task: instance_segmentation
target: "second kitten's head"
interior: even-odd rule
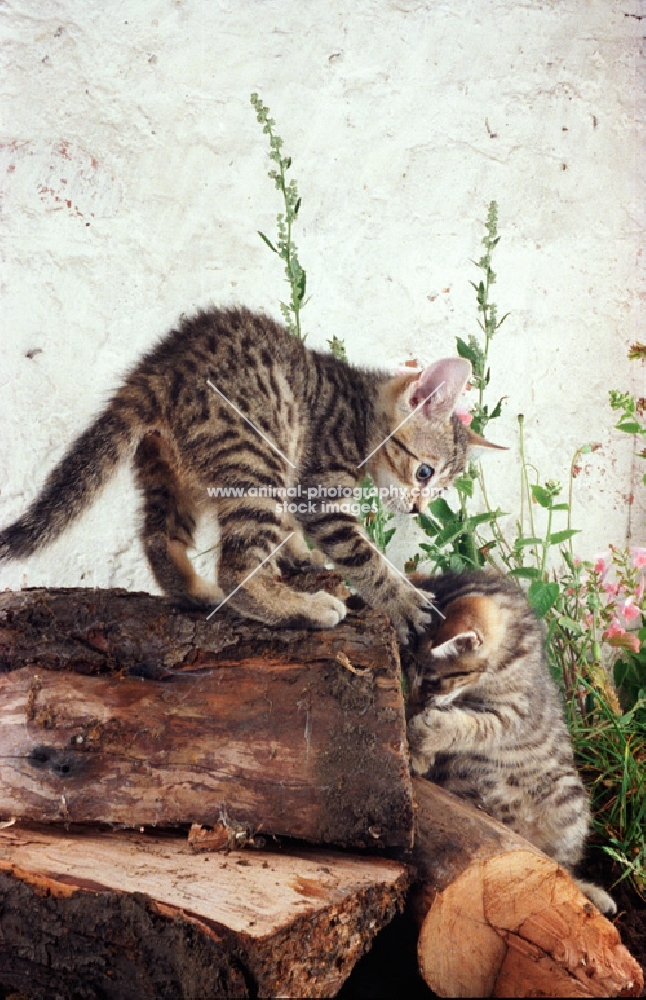
[[[382,384],[379,401],[381,425],[389,436],[376,451],[368,466],[372,479],[381,491],[383,502],[389,509],[407,513],[420,512],[465,469],[471,448],[497,448],[472,431],[456,414],[457,403],[471,375],[471,365],[466,359],[450,358],[438,361],[421,372],[392,378]],[[389,496],[383,495],[388,488]]]

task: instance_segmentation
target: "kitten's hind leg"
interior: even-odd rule
[[[280,552],[292,543],[294,526],[277,512],[275,500],[247,496],[241,501],[219,501],[217,514],[220,531],[220,559],[219,582],[228,598],[227,604],[240,614],[272,626],[323,628],[332,627],[345,617],[346,609],[343,601],[324,591],[313,594],[297,592],[273,576],[272,565],[280,559]]]
[[[222,597],[221,591],[214,585],[197,575],[187,555],[187,548],[192,547],[195,524],[192,505],[182,485],[172,451],[159,433],[155,432],[143,437],[133,457],[137,484],[144,494],[144,520],[142,532],[142,541],[147,558],[155,579],[166,595],[173,597],[186,606],[202,606],[219,601]]]

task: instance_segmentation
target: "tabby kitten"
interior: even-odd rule
[[[368,604],[386,607],[402,641],[423,630],[432,610],[426,597],[404,582],[366,541],[353,513],[340,510],[340,489],[353,487],[369,472],[377,486],[443,489],[464,469],[468,446],[488,444],[464,426],[452,412],[470,374],[470,363],[458,358],[441,361],[420,372],[396,377],[348,365],[329,354],[311,351],[270,318],[239,308],[209,310],[184,321],[139,362],[106,407],[50,473],[41,492],[23,516],[0,533],[0,560],[24,557],[55,539],[92,501],[122,460],[131,457],[144,501],[142,541],[153,575],[165,593],[183,603],[212,605],[230,593],[230,606],[243,615],[274,626],[330,627],[345,617],[345,603],[328,593],[299,594],[275,577],[275,550],[280,546],[280,562],[302,564],[309,559],[301,530],[342,570]],[[220,528],[219,590],[196,574],[186,552],[192,547],[198,513],[211,510]],[[287,513],[270,490],[301,486],[297,513]],[[245,496],[207,496],[207,486],[243,488]],[[321,498],[309,502],[307,490],[335,490],[336,505]],[[392,497],[391,507],[411,511],[414,501]],[[424,509],[427,497],[416,498],[416,509]],[[249,495],[263,486],[265,496]]]
[[[546,662],[541,628],[525,599],[510,580],[483,572],[412,578],[419,589],[433,589],[435,604],[446,617],[438,617],[417,650],[409,682],[413,715],[407,725],[413,770],[461,797],[467,797],[571,871],[580,861],[590,822],[588,797],[577,771],[560,699]],[[577,879],[579,887],[603,913],[617,912],[613,899],[601,888]]]

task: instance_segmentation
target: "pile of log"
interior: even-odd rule
[[[29,590],[0,596],[0,993],[19,991],[26,997],[328,997],[336,994],[372,941],[408,900],[419,924],[418,963],[425,982],[440,996],[639,996],[643,983],[641,970],[621,944],[617,930],[584,898],[565,872],[526,842],[464,802],[409,774],[399,649],[386,616],[364,608],[330,631],[272,630],[221,611],[207,622],[202,614],[177,612],[165,599],[120,591]],[[301,582],[308,588],[341,592],[341,578],[328,574]]]

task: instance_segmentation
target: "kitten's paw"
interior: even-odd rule
[[[281,573],[304,573],[310,571],[319,571],[325,568],[326,556],[318,550],[312,550],[303,554],[296,554],[289,552],[283,555],[278,556],[276,562]]]
[[[593,883],[578,878],[574,879],[575,883],[583,893],[597,908],[602,913],[607,916],[611,916],[617,914],[617,906],[611,896],[605,890]]]
[[[318,628],[331,628],[338,624],[346,615],[347,610],[343,601],[324,591],[320,591],[310,597],[308,603],[308,610],[310,610],[310,620],[313,627]]]
[[[408,746],[410,753],[410,769],[413,774],[425,775],[430,767],[435,763],[435,752],[428,728],[425,723],[422,715],[415,715],[410,721],[407,728],[408,740]]]
[[[420,593],[412,587],[406,587],[399,597],[384,608],[397,631],[400,643],[407,645],[416,641],[417,637],[423,634],[427,629],[434,615],[438,614],[432,603],[432,595]]]

